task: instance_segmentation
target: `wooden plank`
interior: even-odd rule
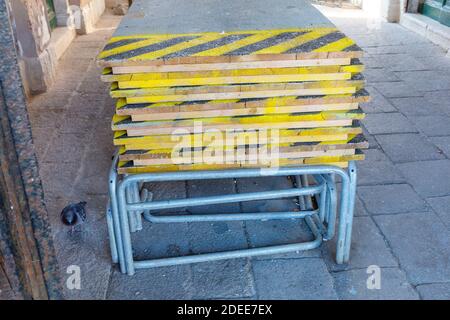
[[[278,68],[301,67],[326,66],[335,66],[350,65],[351,61],[351,57],[344,57],[342,58],[309,59],[291,60],[266,60],[268,61],[263,60],[242,62],[238,62],[208,63],[204,62],[202,63],[180,64],[148,63],[129,63],[125,66],[115,66],[111,68],[114,75],[125,74],[157,72],[192,72],[218,70],[237,70],[263,68]]]
[[[368,143],[360,136],[351,136],[350,138],[339,141],[331,141],[326,143],[320,142],[314,144],[308,143],[301,143],[288,146],[275,146],[271,144],[262,145],[260,144],[255,145],[231,146],[227,148],[220,144],[214,143],[214,145],[203,148],[185,148],[163,149],[132,151],[132,152],[122,149],[121,153],[119,157],[120,161],[133,161],[134,165],[145,165],[178,164],[209,163],[219,160],[224,162],[224,159],[239,159],[239,157],[253,155],[264,154],[268,151],[272,153],[276,152],[276,156],[282,159],[303,158],[325,156],[337,156],[354,154],[355,149],[368,149]]]
[[[170,149],[176,147],[189,147],[193,146],[201,147],[209,145],[214,138],[217,143],[224,145],[240,145],[243,139],[227,139],[226,132],[219,138],[215,132],[195,133],[187,135],[166,135],[144,136],[131,137],[126,134],[126,131],[115,131],[114,145],[119,146],[124,146],[126,150],[157,149]],[[293,130],[281,129],[276,132],[270,131],[264,132],[270,140],[272,133],[277,133],[277,139],[280,144],[306,142],[318,142],[346,140],[350,134],[356,135],[362,133],[362,129],[357,125],[352,127],[337,127],[325,128],[303,129]],[[246,135],[246,132],[228,132],[228,134],[239,135]]]
[[[133,164],[136,166],[167,165],[174,164],[179,165],[202,164],[213,164],[218,159],[222,160],[227,158],[232,159],[239,157],[252,157],[247,154],[242,154],[238,156],[236,152],[229,151],[227,152],[220,153],[220,156],[215,155],[209,156],[205,156],[201,153],[184,155],[182,157],[162,158],[133,160]],[[307,158],[327,156],[339,156],[352,155],[355,153],[355,149],[344,149],[342,150],[334,150],[326,151],[320,150],[297,152],[289,152],[279,153],[280,159],[290,159]],[[254,153],[256,158],[259,151],[255,149]],[[209,151],[209,153],[213,153],[213,151]]]
[[[219,164],[221,165],[213,164],[209,165],[205,164],[183,165],[166,165],[144,166],[135,166],[130,162],[120,162],[118,169],[119,174],[132,174],[141,173],[162,172],[185,171],[210,170],[220,170],[244,168],[270,168],[270,165],[263,165],[259,163],[255,164],[248,164],[244,163],[238,164]],[[292,166],[315,165],[330,165],[342,167],[344,168],[348,166],[348,161],[359,161],[364,160],[364,154],[358,152],[353,155],[329,157],[306,158],[292,159],[283,159],[277,164],[281,166]]]
[[[245,116],[226,117],[212,118],[186,119],[175,121],[167,120],[134,122],[128,117],[124,117],[115,115],[113,118],[112,130],[125,130],[143,128],[167,128],[178,129],[193,126],[197,124],[202,126],[215,125],[219,128],[219,126],[224,125],[232,127],[233,125],[250,124],[250,125],[271,124],[299,121],[306,121],[319,122],[329,120],[352,119],[364,119],[364,114],[360,108],[356,110],[346,111],[336,111],[316,112],[297,114],[285,114]]]
[[[349,104],[331,104],[325,105],[321,104],[317,105],[295,106],[287,106],[275,108],[271,107],[259,108],[249,108],[239,109],[235,108],[231,109],[211,110],[205,110],[181,112],[164,112],[164,110],[159,110],[162,112],[142,115],[132,115],[131,117],[132,121],[172,120],[195,118],[207,118],[216,117],[239,116],[278,114],[305,113],[327,111],[345,111],[358,109],[359,105],[358,103],[351,103]]]
[[[191,101],[170,102],[139,104],[127,104],[125,99],[118,99],[116,106],[116,113],[119,115],[138,115],[151,114],[156,115],[162,113],[177,113],[201,111],[240,109],[252,109],[265,108],[276,109],[280,107],[325,105],[336,104],[351,104],[369,102],[369,93],[363,89],[353,94],[328,95],[324,96],[292,96],[252,99],[241,99],[219,100],[191,102]]]
[[[250,83],[230,85],[204,86],[189,86],[181,87],[159,88],[144,88],[126,89],[122,90],[118,89],[117,85],[113,84],[112,89],[110,93],[113,98],[129,98],[146,96],[150,96],[191,95],[196,94],[221,93],[254,92],[284,90],[328,88],[347,87],[361,87],[365,84],[363,76],[359,74],[354,76],[349,80],[314,81],[307,82],[281,83],[264,83],[258,84]],[[190,101],[187,99],[183,99],[183,101]],[[178,101],[176,100],[166,100],[169,101]],[[197,99],[201,101],[205,99]]]
[[[359,90],[359,87],[336,87],[332,88],[312,88],[302,89],[280,90],[273,90],[241,92],[210,93],[196,94],[165,95],[159,96],[146,96],[130,97],[126,98],[127,103],[131,104],[142,103],[153,103],[177,101],[191,101],[214,100],[237,99],[266,98],[285,96],[300,96],[321,95],[342,94],[347,93],[352,94]]]
[[[320,73],[318,74],[302,74],[280,75],[254,76],[223,77],[205,78],[159,80],[127,81],[119,81],[118,84],[119,89],[148,88],[166,87],[185,86],[219,85],[228,84],[268,83],[278,83],[306,81],[319,81],[342,80],[347,80],[351,79],[352,75],[351,73]]]
[[[217,70],[178,72],[156,72],[140,73],[114,74],[111,68],[105,69],[101,77],[102,81],[106,82],[125,81],[152,81],[158,85],[157,81],[179,80],[190,81],[195,81],[195,79],[208,79],[212,78],[217,82],[217,78],[251,77],[264,76],[310,74],[339,73],[360,73],[364,70],[364,66],[357,60],[350,65],[343,65],[321,66],[307,67],[273,68],[245,69]],[[177,85],[173,81],[169,85]],[[252,81],[248,81],[250,84]]]

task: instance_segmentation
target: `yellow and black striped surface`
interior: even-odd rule
[[[273,57],[277,55],[286,59],[323,58],[331,57],[328,53],[340,53],[334,57],[360,57],[362,50],[350,39],[335,28],[302,28],[300,29],[268,30],[256,30],[229,32],[213,32],[182,34],[159,34],[113,37],[105,47],[98,57],[100,64],[105,66],[124,65],[128,62],[141,62],[158,60],[167,61],[173,61],[177,63],[199,63],[203,61],[216,62],[250,61],[257,60],[259,56]]]

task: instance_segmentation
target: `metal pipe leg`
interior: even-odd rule
[[[355,202],[356,195],[357,179],[357,172],[356,165],[354,161],[349,163],[349,171],[350,183],[349,200],[348,211],[347,216],[348,214],[347,226],[345,236],[344,262],[348,262],[350,257],[352,230]]]
[[[107,208],[106,216],[107,222],[108,232],[110,247],[112,261],[113,263],[117,263],[119,262],[117,244],[116,238],[114,232],[113,220],[112,215],[110,202],[109,201]]]
[[[118,161],[118,154],[116,153],[113,160],[112,166],[110,170],[109,177],[109,188],[110,206],[114,232],[119,264],[121,272],[124,273],[126,272],[123,247],[121,228],[120,224],[118,207],[117,196],[117,171],[116,169]]]
[[[136,215],[134,211],[129,211],[131,212],[127,212],[128,216],[129,224],[131,233],[132,232],[136,232],[137,230]],[[126,189],[125,193],[126,197],[127,203],[134,203],[134,193],[133,195],[134,188],[134,184],[130,184]]]
[[[346,260],[344,259],[346,254],[348,245],[346,239],[347,241],[347,231],[349,220],[352,221],[349,218],[349,206],[351,189],[350,186],[350,178],[348,172],[344,173],[346,174],[341,174],[342,181],[340,199],[339,217],[338,232],[336,248],[336,264],[343,264]]]
[[[127,197],[126,193],[127,189],[126,185],[123,180],[118,187],[117,193],[119,217],[122,237],[123,242],[124,260],[126,272],[129,275],[133,275],[135,272],[133,257],[132,247],[131,240],[131,235],[129,221],[129,216],[134,216],[128,212],[126,207],[127,203]]]
[[[139,190],[139,185],[138,183],[134,183],[132,186],[132,199],[133,203],[139,203],[141,200],[141,198]],[[142,211],[136,211],[134,212],[135,218],[135,223],[136,231],[138,231],[142,230]]]

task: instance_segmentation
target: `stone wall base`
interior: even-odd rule
[[[409,29],[425,37],[432,42],[442,47],[449,52],[446,55],[450,57],[450,27],[445,26],[434,20],[421,14],[405,13],[401,17],[400,24]]]

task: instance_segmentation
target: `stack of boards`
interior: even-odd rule
[[[118,171],[122,174],[153,172],[242,168],[261,168],[277,166],[328,165],[347,167],[348,161],[364,159],[361,149],[369,147],[363,136],[359,121],[365,116],[358,105],[368,101],[368,93],[364,89],[363,66],[360,61],[362,50],[351,40],[329,23],[311,24],[301,28],[267,29],[228,31],[210,31],[202,25],[202,32],[168,33],[169,27],[157,33],[147,33],[147,29],[138,25],[150,23],[152,16],[135,14],[146,10],[144,2],[136,0],[123,23],[99,56],[99,64],[104,67],[102,80],[111,83],[111,96],[117,99],[116,110],[112,123],[115,145],[120,146]],[[303,1],[286,1],[306,6],[309,14],[315,10]]]

